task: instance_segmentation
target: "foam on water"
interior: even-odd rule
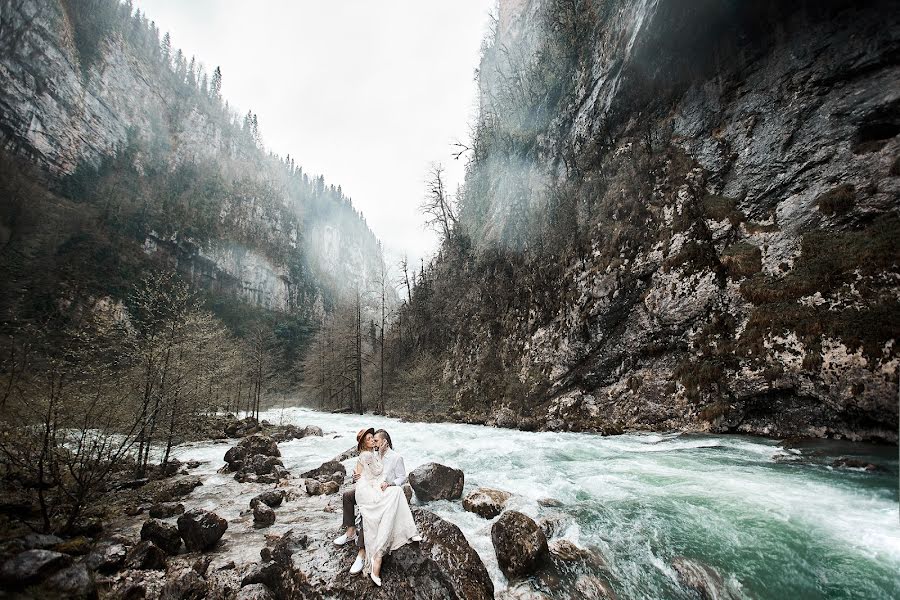
[[[854,597],[900,598],[900,518],[898,514],[896,458],[879,461],[888,471],[876,474],[831,469],[827,462],[776,460],[780,458],[806,458],[796,450],[783,450],[775,440],[737,436],[662,434],[632,434],[612,437],[567,433],[533,433],[458,424],[405,423],[386,417],[326,414],[296,407],[261,415],[271,422],[320,425],[326,435],[279,444],[286,467],[295,473],[310,469],[355,445],[355,432],[364,426],[383,427],[391,433],[397,451],[403,455],[408,471],[431,460],[463,469],[466,478],[465,493],[481,485],[513,492],[509,506],[536,518],[553,513],[567,518],[562,534],[576,544],[601,551],[610,571],[613,585],[621,598],[691,598],[679,585],[670,561],[681,554],[719,569],[732,593],[754,598]],[[498,591],[508,585],[497,565],[489,533],[493,522],[463,511],[460,502],[431,502],[429,508],[459,527],[486,564]],[[212,474],[221,464],[227,445],[206,443],[177,447],[178,458],[211,461],[198,472]],[[562,508],[542,508],[537,500],[550,497],[563,502]],[[209,502],[214,502],[214,490],[208,489]]]

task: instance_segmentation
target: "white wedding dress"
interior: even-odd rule
[[[368,451],[360,453],[359,460],[362,466],[361,476],[356,485],[356,502],[362,517],[365,536],[366,564],[366,572],[371,572],[372,559],[386,555],[411,541],[418,541],[420,537],[405,495],[400,486],[390,486],[381,491],[381,485],[385,480],[383,474],[383,465],[379,454]]]

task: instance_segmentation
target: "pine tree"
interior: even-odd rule
[[[161,54],[163,63],[168,67],[170,66],[171,54],[171,37],[169,32],[166,32],[162,40]]]
[[[215,99],[219,99],[221,95],[222,75],[221,69],[218,65],[214,71],[212,78],[211,91],[212,97]]]

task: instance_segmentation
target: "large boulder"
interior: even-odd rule
[[[97,590],[91,574],[83,564],[75,564],[56,573],[44,581],[42,588],[48,592],[47,596],[54,598],[65,598],[71,600],[85,600],[97,598]]]
[[[0,582],[11,588],[17,588],[35,584],[45,579],[54,573],[72,564],[73,560],[70,555],[43,549],[31,549],[20,553],[6,561],[0,568]]]
[[[193,568],[187,567],[167,573],[166,581],[160,592],[159,600],[203,600],[208,598],[209,586],[202,576]]]
[[[224,433],[228,436],[234,438],[238,438],[257,433],[260,429],[258,421],[252,417],[247,417],[240,420],[233,420],[226,424],[224,428]]]
[[[187,495],[195,488],[203,484],[200,476],[186,476],[170,482],[158,491],[154,498],[157,503],[165,503]]]
[[[205,551],[211,549],[219,540],[228,528],[228,522],[214,513],[195,508],[182,514],[177,521],[178,530],[189,551]]]
[[[168,502],[170,503],[157,503],[152,505],[149,510],[149,517],[160,519],[169,518],[183,513],[185,509],[184,505],[180,503]]]
[[[422,538],[421,542],[408,543],[385,558],[382,574],[383,587],[375,595],[380,598],[415,598],[441,600],[488,600],[494,597],[493,585],[487,570],[477,553],[470,545],[458,527],[442,519],[429,511],[413,507],[413,515]],[[373,591],[371,581],[363,577],[347,577],[346,570],[357,550],[351,544],[337,550],[331,540],[330,532],[322,532],[319,536],[308,542],[306,551],[293,554],[293,568],[303,573],[291,579],[297,587],[291,597],[321,597],[360,598],[372,596]]]
[[[463,506],[465,510],[477,514],[482,517],[489,519],[495,517],[501,513],[506,503],[510,496],[510,493],[504,491],[483,487],[475,490],[468,494],[463,501]]]
[[[169,555],[177,554],[181,545],[181,538],[178,528],[172,525],[156,519],[149,519],[143,524],[140,534],[142,540],[149,540],[155,544]]]
[[[315,479],[321,477],[330,478],[337,472],[346,475],[346,469],[340,462],[332,461],[328,461],[316,468],[303,473],[299,476],[302,478],[311,478]]]
[[[145,570],[165,570],[167,557],[166,553],[152,542],[145,539],[130,549],[125,560],[125,567],[130,569]]]
[[[49,549],[63,542],[64,540],[56,535],[50,534],[30,533],[23,538],[24,548],[29,550],[34,549]]]
[[[282,579],[286,566],[273,561],[252,565],[240,582],[242,587],[254,584],[263,584],[271,590],[280,590],[282,587]]]
[[[120,536],[116,536],[102,540],[96,544],[86,557],[85,564],[89,569],[103,573],[111,573],[116,571],[121,568],[125,560],[130,542],[126,539]]]
[[[253,508],[254,524],[254,528],[263,528],[268,527],[275,523],[276,517],[274,510],[264,503],[260,502]]]
[[[359,456],[359,451],[357,447],[353,446],[340,454],[334,457],[330,462],[336,462],[341,463],[346,460]]]
[[[680,583],[685,587],[690,589],[697,593],[702,600],[733,600],[740,597],[740,594],[736,594],[727,586],[723,577],[715,568],[702,562],[677,555],[672,562],[672,566]]]
[[[338,483],[332,480],[324,482],[321,486],[321,490],[322,494],[328,495],[337,493],[340,487]]]
[[[302,431],[302,437],[306,437],[310,436],[321,437],[323,436],[323,431],[320,427],[313,425],[307,425]]]
[[[464,473],[460,470],[437,463],[428,463],[418,467],[409,474],[408,480],[417,498],[423,501],[428,501],[444,499],[457,499],[461,497],[464,484]]]
[[[263,455],[266,456],[280,457],[281,455],[276,442],[271,437],[261,434],[254,434],[245,438],[237,445],[246,451],[247,456]]]
[[[491,536],[495,552],[500,568],[507,577],[523,576],[531,573],[548,553],[548,545],[546,536],[539,526],[529,517],[520,512],[511,510],[503,513],[493,525],[491,531]]]
[[[285,497],[285,490],[271,490],[261,493],[250,500],[250,507],[253,508],[259,503],[263,503],[272,508],[280,506]]]

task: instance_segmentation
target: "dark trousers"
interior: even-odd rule
[[[361,519],[359,525],[356,524],[355,513],[356,500],[355,499],[355,488],[343,493],[343,526],[346,527],[356,526],[357,532],[356,544],[358,548],[364,548],[364,534]]]

